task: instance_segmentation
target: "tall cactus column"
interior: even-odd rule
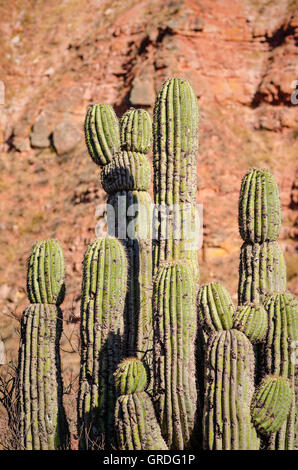
[[[197,241],[199,233],[199,229],[195,206],[197,185],[196,178],[196,162],[198,147],[198,133],[199,117],[197,100],[193,90],[186,80],[178,78],[174,78],[165,82],[157,97],[154,112],[153,134],[154,140],[154,200],[155,206],[154,229],[154,268],[155,272],[160,262],[182,259],[186,259],[192,264],[197,281],[198,279]]]
[[[197,397],[195,371],[195,347],[196,325],[195,290],[195,282],[192,267],[183,261],[163,263],[157,273],[154,288],[153,310],[154,314],[154,394],[157,414],[163,436],[170,449],[184,449],[190,446],[195,432]]]
[[[229,329],[212,333],[209,338],[206,351],[205,374],[204,408],[203,421],[203,444],[205,449],[214,450],[259,450],[259,441],[251,419],[250,406],[253,398],[254,386],[254,357],[252,345],[246,336],[241,332],[234,329]]]
[[[150,185],[151,175],[150,165],[146,156],[150,149],[152,140],[152,126],[150,116],[146,111],[131,109],[124,114],[121,120],[121,129],[113,109],[107,105],[94,105],[89,108],[86,118],[85,125],[86,142],[89,152],[94,161],[102,167],[101,179],[103,187],[109,195],[107,204],[108,224],[109,234],[120,239],[125,247],[128,260],[128,287],[125,311],[125,346],[127,355],[136,355],[141,358],[148,355],[148,351],[152,350],[152,309],[151,305],[152,289],[152,273],[151,218],[152,204],[148,189]]]
[[[239,204],[239,226],[240,234],[244,242],[241,249],[239,272],[238,301],[240,305],[246,302],[261,302],[264,294],[284,291],[286,287],[286,267],[282,251],[277,241],[281,226],[281,207],[278,187],[274,178],[267,170],[260,170],[252,168],[244,177],[241,186]]]
[[[44,450],[65,449],[69,447],[69,430],[62,401],[63,393],[59,346],[62,329],[62,312],[59,306],[64,301],[64,259],[61,247],[56,240],[46,240],[37,243],[33,248],[28,262],[27,285],[28,296],[31,304],[23,313],[21,324],[21,336],[17,380],[17,394],[19,418],[19,448],[29,450]]]
[[[117,239],[107,238],[97,239],[89,245],[84,256],[81,309],[81,364],[78,403],[78,423],[79,443],[80,449],[96,449],[109,448],[115,443],[114,428],[114,415],[116,396],[113,375],[122,357],[124,324],[123,314],[126,291],[127,269],[127,262],[124,248]]]
[[[152,345],[152,309],[151,305],[152,293],[152,243],[151,239],[152,229],[152,202],[148,191],[151,181],[151,169],[146,155],[150,149],[152,141],[152,126],[151,119],[147,111],[132,108],[122,116],[120,130],[121,152],[115,156],[113,162],[102,170],[102,184],[109,196],[107,203],[113,211],[111,217],[108,210],[108,231],[119,238],[125,247],[128,260],[128,288],[125,312],[125,342],[127,355],[137,355],[141,360],[145,355],[151,365]]]
[[[287,418],[281,427],[276,433],[272,433],[266,441],[266,445],[267,449],[276,450],[291,450],[294,448],[295,426],[295,362],[297,338],[297,328],[298,302],[292,294],[286,292],[268,295],[265,300],[264,305],[268,315],[268,328],[265,342],[262,346],[260,357],[263,359],[263,375],[270,374],[288,379],[292,392],[292,397],[290,409]]]

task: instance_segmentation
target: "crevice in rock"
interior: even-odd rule
[[[282,91],[280,87],[280,85],[274,84],[274,86],[276,90],[276,92],[274,96],[272,94],[272,100],[268,100],[268,94],[266,93],[261,92],[260,89],[257,90],[251,102],[251,107],[252,109],[256,109],[258,107],[263,103],[270,104],[268,105],[275,106],[284,106],[289,107],[292,105],[291,102],[291,95]]]
[[[288,36],[294,36],[296,45],[297,45],[297,37],[295,37],[295,27],[290,24],[283,24],[274,32],[272,36],[269,37],[268,34],[265,35],[266,41],[269,45],[270,49],[272,50],[282,45],[285,41]]]

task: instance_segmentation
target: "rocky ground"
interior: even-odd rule
[[[226,285],[236,301],[239,253],[241,242],[237,225],[237,206],[241,178],[250,166],[265,167],[274,173],[280,187],[283,211],[283,227],[280,239],[287,261],[289,290],[298,295],[298,170],[297,165],[298,139],[298,117],[294,90],[297,77],[297,50],[298,2],[294,0],[163,0],[144,0],[109,1],[91,0],[87,3],[74,0],[13,0],[9,2],[0,1],[0,76],[5,88],[5,102],[0,107],[0,211],[0,334],[5,342],[8,360],[16,361],[19,319],[27,302],[25,289],[26,275],[25,263],[33,243],[41,238],[58,238],[63,245],[67,266],[67,295],[64,304],[65,332],[62,342],[66,386],[76,382],[78,359],[78,328],[82,258],[87,243],[95,237],[95,226],[103,217],[104,193],[100,186],[98,169],[88,156],[83,139],[83,122],[88,103],[105,102],[113,105],[119,117],[129,106],[144,107],[152,114],[156,92],[167,77],[180,76],[190,81],[197,95],[201,116],[198,164],[198,201],[204,207],[204,243],[199,255],[202,283],[217,279]],[[75,415],[73,399],[67,403]]]

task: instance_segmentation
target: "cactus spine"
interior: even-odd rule
[[[196,332],[195,283],[192,269],[185,262],[179,262],[165,263],[159,267],[154,285],[153,311],[154,315],[154,394],[156,398],[156,409],[163,436],[169,448],[176,449],[183,449],[188,447],[194,431],[196,415],[196,405],[197,395],[196,390],[194,344]]]
[[[28,264],[27,278],[28,296],[32,303],[25,310],[22,317],[17,380],[17,394],[19,418],[19,449],[34,450],[43,450],[66,449],[69,445],[69,431],[62,400],[63,394],[59,345],[62,331],[62,312],[58,305],[64,300],[64,259],[61,247],[56,240],[46,240],[36,243],[32,250]]]
[[[155,272],[160,262],[182,259],[187,259],[192,265],[198,282],[197,239],[199,230],[195,207],[197,186],[196,179],[196,162],[198,147],[198,133],[199,117],[197,101],[194,91],[186,80],[178,78],[174,78],[166,81],[163,85],[157,97],[154,112],[154,122],[153,126],[154,134],[154,201],[156,210],[154,218],[155,239],[154,246],[154,268]]]
[[[210,335],[207,346],[205,362],[205,380],[203,426],[203,445],[205,449],[214,450],[232,450],[259,449],[259,440],[251,421],[250,407],[253,395],[254,385],[254,357],[251,343],[242,332],[232,329],[215,332]]]
[[[149,396],[145,391],[147,383],[147,376],[146,371],[142,363],[137,358],[127,358],[122,361],[114,375],[116,386],[119,396],[117,400],[115,412],[115,423],[118,441],[119,450],[167,450],[167,447],[162,437],[159,425],[156,418],[153,405]]]
[[[261,356],[263,359],[263,375],[270,374],[288,379],[293,391],[295,386],[295,362],[294,360],[297,337],[297,323],[298,303],[294,296],[289,293],[276,293],[266,297],[264,305],[268,313],[268,327],[266,339],[261,351]],[[271,435],[267,447],[268,449],[285,450],[290,450],[294,448],[295,420],[295,396],[293,395],[291,406],[287,419],[278,432]]]
[[[116,397],[113,375],[122,356],[122,338],[124,329],[123,318],[124,305],[126,292],[127,262],[123,245],[116,239],[108,238],[97,239],[89,245],[84,256],[81,309],[81,358],[80,381],[78,404],[78,429],[81,449],[108,448],[114,443],[114,413]]]
[[[277,241],[281,225],[281,207],[278,188],[274,178],[267,170],[258,170],[253,168],[244,176],[241,186],[239,202],[239,226],[240,234],[244,241],[241,250],[239,272],[238,300],[240,305],[246,302],[261,302],[264,295],[275,291],[282,292],[286,289],[286,267],[282,251]]]
[[[263,434],[270,434],[278,431],[287,418],[293,399],[293,391],[288,380],[282,377],[274,376],[266,376],[262,381],[255,393],[251,407],[253,423],[258,431]]]

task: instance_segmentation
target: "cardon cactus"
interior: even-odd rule
[[[148,112],[144,110],[132,108],[122,115],[121,122],[121,144],[123,149],[128,151],[137,152],[141,154],[147,154],[150,150],[152,143],[152,124],[150,116]]]
[[[195,282],[192,267],[181,261],[162,264],[158,270],[154,284],[153,304],[154,330],[154,394],[156,398],[156,409],[163,436],[169,448],[174,449],[184,449],[189,446],[195,427],[197,394],[196,389],[195,366],[195,354],[194,347],[196,331]]]
[[[284,257],[282,251],[278,242],[265,242],[261,244],[257,244],[243,243],[241,250],[239,272],[239,282],[238,293],[239,305],[248,302],[261,303],[266,294],[274,292],[283,292],[286,288],[286,267]]]
[[[59,346],[62,329],[62,312],[58,305],[62,302],[64,295],[64,259],[62,249],[58,242],[54,240],[45,240],[36,244],[33,248],[29,259],[27,276],[28,296],[33,303],[24,310],[21,323],[21,336],[17,376],[17,407],[19,415],[19,448],[29,450],[44,450],[65,449],[69,447],[69,430],[62,401],[63,393]]]
[[[239,203],[239,228],[242,239],[247,242],[254,243],[262,243],[266,241],[276,241],[279,235],[281,227],[281,207],[278,186],[272,174],[267,169],[259,169],[251,168],[243,179],[241,187]]]
[[[268,313],[268,329],[264,345],[262,346],[261,355],[263,362],[262,366],[264,375],[268,374],[272,374],[276,376],[281,376],[289,380],[292,389],[294,389],[295,371],[295,350],[297,339],[297,324],[298,302],[292,294],[286,292],[281,294],[277,293],[267,296],[264,303],[264,306]],[[293,396],[291,407],[286,420],[277,433],[271,435],[267,448],[274,450],[290,450],[294,448],[295,420],[295,396]]]
[[[195,207],[197,186],[196,177],[196,162],[198,147],[198,138],[199,116],[197,100],[193,89],[185,79],[174,78],[166,81],[163,85],[157,97],[154,110],[153,134],[154,142],[153,148],[154,156],[154,201],[155,205],[154,226],[154,273],[162,261],[169,261],[181,259],[186,259],[192,264],[197,282],[198,278],[197,242],[199,230]]]
[[[107,214],[109,234],[118,238],[124,245],[128,260],[128,285],[124,321],[125,327],[124,342],[127,355],[136,355],[140,358],[146,357],[150,362],[149,356],[152,349],[152,309],[151,305],[152,287],[152,264],[151,219],[152,203],[148,191],[151,181],[151,170],[146,154],[150,149],[152,141],[152,126],[149,114],[143,110],[130,109],[123,116],[121,120],[121,129],[113,111],[109,108],[109,115],[110,119],[106,121],[106,126],[96,127],[96,133],[100,138],[100,142],[105,141],[106,135],[114,136],[111,141],[117,145],[109,145],[109,154],[104,158],[100,157],[102,168],[101,176],[102,186],[109,195],[107,203]],[[86,125],[86,141],[92,141],[92,134],[90,125]],[[87,114],[86,122],[89,122],[90,118]],[[101,109],[101,105],[95,105]]]
[[[149,396],[145,391],[147,383],[147,376],[146,371],[141,361],[135,358],[127,358],[122,361],[114,375],[116,386],[119,396],[117,400],[115,412],[115,425],[117,434],[118,446],[120,450],[167,450],[167,447],[162,437],[159,425],[156,418],[153,405]]]
[[[63,253],[60,244],[55,240],[45,240],[37,242],[33,247],[28,261],[27,286],[27,291],[28,297],[31,303],[50,304],[59,305],[63,302],[65,293],[64,277],[65,273],[65,266]]]
[[[278,188],[274,178],[267,170],[261,170],[251,169],[243,178],[240,191],[238,219],[240,234],[244,241],[241,250],[239,272],[238,303],[252,302],[261,303],[264,295],[275,291],[282,292],[286,289],[286,267],[282,251],[277,241],[281,226],[281,206]]]
[[[89,245],[84,256],[81,309],[81,362],[78,404],[78,429],[81,449],[108,448],[114,443],[114,414],[116,398],[116,393],[113,375],[122,357],[124,324],[123,317],[127,278],[127,261],[125,251],[121,243],[116,239],[108,237],[97,239]]]
[[[252,403],[251,408],[252,417],[254,425],[261,434],[270,434],[278,431],[287,418],[293,399],[293,391],[288,380],[283,377],[273,376],[266,376],[262,381],[255,393]]]
[[[250,340],[253,343],[259,343],[264,339],[267,332],[268,324],[267,314],[265,310],[262,305],[258,304],[249,303],[245,303],[244,305],[238,307],[234,315],[233,328],[243,332]]]
[[[101,167],[111,162],[113,157],[120,149],[120,136],[118,120],[112,107],[106,104],[94,104],[89,106],[85,121],[85,139],[87,148],[90,155],[94,162]]]
[[[224,286],[216,282],[211,283],[200,286],[197,301],[198,313],[198,317],[200,325],[206,333],[210,333],[214,331],[218,331],[224,329],[231,329],[233,324],[233,317],[235,310],[233,302],[229,293]]]
[[[205,380],[203,426],[203,445],[206,450],[228,450],[259,449],[259,440],[251,420],[250,407],[254,390],[254,357],[252,345],[243,333],[237,330],[231,329],[212,333],[209,338],[206,351],[205,368]]]

